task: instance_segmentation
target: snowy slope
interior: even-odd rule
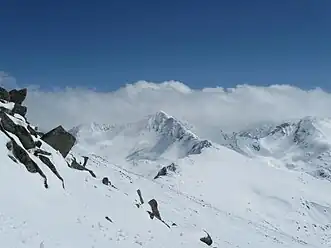
[[[101,125],[80,126],[70,131],[77,136],[77,142],[70,154],[65,158],[57,151],[43,141],[41,148],[50,153],[50,158],[64,181],[64,187],[59,179],[27,149],[27,152],[38,164],[48,179],[48,188],[44,187],[43,178],[36,174],[29,173],[23,165],[9,158],[10,152],[7,148],[9,137],[0,131],[0,157],[2,162],[0,168],[0,239],[1,247],[12,248],[58,248],[125,247],[168,248],[186,247],[191,248],[208,247],[199,240],[205,235],[204,229],[210,234],[213,240],[212,247],[271,247],[331,247],[331,200],[329,196],[331,185],[328,181],[318,179],[301,172],[268,166],[263,160],[254,157],[250,158],[232,150],[199,138],[191,132],[179,121],[163,112],[159,112],[138,122],[121,126]],[[86,167],[96,174],[95,178],[85,171],[80,171],[67,167],[73,156],[79,161],[83,161],[83,156],[89,157]],[[174,162],[179,169],[170,176],[154,177],[160,166]],[[152,198],[157,201],[163,222],[155,218],[151,219],[147,211],[152,211],[148,203]],[[16,116],[12,120],[24,126],[28,124],[25,120]],[[114,187],[102,183],[104,177],[108,177]],[[137,189],[141,190],[144,203],[140,204]],[[21,145],[18,139],[12,137]]]
[[[331,179],[331,119],[327,118],[319,118],[307,117],[302,119],[289,121],[276,125],[265,125],[253,129],[231,134],[222,133],[223,140],[220,143],[238,152],[251,157],[257,157],[270,161],[278,166],[285,166],[290,169],[304,171],[312,175],[320,178]]]

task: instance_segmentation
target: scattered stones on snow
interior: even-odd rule
[[[41,139],[60,152],[64,158],[65,158],[71,149],[74,145],[76,141],[75,137],[68,132],[60,125],[42,136]]]

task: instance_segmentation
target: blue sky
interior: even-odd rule
[[[71,86],[80,86],[105,90],[114,90],[127,83],[143,80],[158,82],[166,80],[179,80],[193,88],[218,86],[229,87],[245,83],[257,85],[282,84],[291,84],[306,88],[321,87],[331,91],[331,0],[267,0],[233,0],[225,1],[217,0],[199,1],[191,0],[173,1],[131,0],[111,1],[86,1],[2,0],[0,11],[0,69],[16,77],[19,84],[38,84],[43,88]]]

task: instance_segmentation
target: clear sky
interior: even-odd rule
[[[2,0],[0,11],[0,70],[5,71],[16,77],[19,84],[38,84],[44,88],[69,86],[80,86],[108,90],[116,89],[125,84],[141,80],[160,82],[166,80],[179,80],[193,88],[218,86],[229,87],[245,83],[257,85],[282,84],[292,84],[305,88],[321,87],[331,91],[331,0],[199,0],[169,0],[165,1],[149,0],[106,0],[84,1],[6,0]]]

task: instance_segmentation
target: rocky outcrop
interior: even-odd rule
[[[175,172],[176,170],[176,165],[173,163],[169,165],[164,167],[161,169],[159,171],[155,177],[153,178],[156,179],[162,176],[166,176],[168,174],[168,170],[169,171]]]
[[[20,163],[24,165],[28,172],[33,173],[38,173],[44,180],[44,186],[48,188],[47,178],[46,176],[38,165],[45,164],[62,182],[64,188],[64,180],[59,173],[51,159],[52,153],[41,149],[43,144],[42,140],[40,139],[41,135],[37,130],[37,128],[30,125],[25,116],[27,112],[27,108],[21,105],[27,96],[27,89],[22,89],[18,90],[14,89],[9,92],[5,89],[0,87],[0,130],[11,140],[5,145],[9,151],[8,156],[16,163]],[[64,157],[67,154],[75,142],[74,138],[65,131],[64,132],[62,127],[58,127],[45,135],[43,135],[45,141],[59,150]],[[88,158],[84,158],[84,167]]]
[[[205,233],[208,235],[205,237],[200,238],[200,241],[204,243],[209,246],[211,246],[213,242],[213,241],[209,234],[205,231]]]
[[[27,90],[25,87],[24,89],[18,90],[14,89],[9,92],[9,101],[12,102],[19,104],[23,104],[22,103],[25,99],[27,95]]]
[[[69,162],[68,165],[70,168],[82,171],[88,171],[91,175],[92,177],[96,178],[96,176],[93,171],[87,168],[86,169],[86,165],[87,159],[84,159],[85,164],[81,165],[83,164],[78,163],[75,157],[74,156],[72,160],[70,164]]]
[[[74,145],[76,141],[75,137],[65,130],[62,126],[58,126],[52,130],[42,136],[41,139],[57,150],[61,153],[63,157],[66,157],[69,152]]]
[[[9,101],[9,94],[7,90],[1,87],[0,88],[0,99],[7,101]]]
[[[47,189],[48,187],[48,185],[46,176],[39,167],[31,158],[27,152],[14,141],[15,140],[11,138],[11,141],[7,143],[7,147],[13,154],[16,159],[25,166],[27,170],[31,173],[38,173],[44,180],[44,185]]]
[[[1,112],[0,111],[1,123],[1,124],[5,130],[17,136],[24,147],[26,149],[30,149],[35,147],[35,144],[30,134],[26,129],[25,127],[15,124],[8,115],[8,114]]]

